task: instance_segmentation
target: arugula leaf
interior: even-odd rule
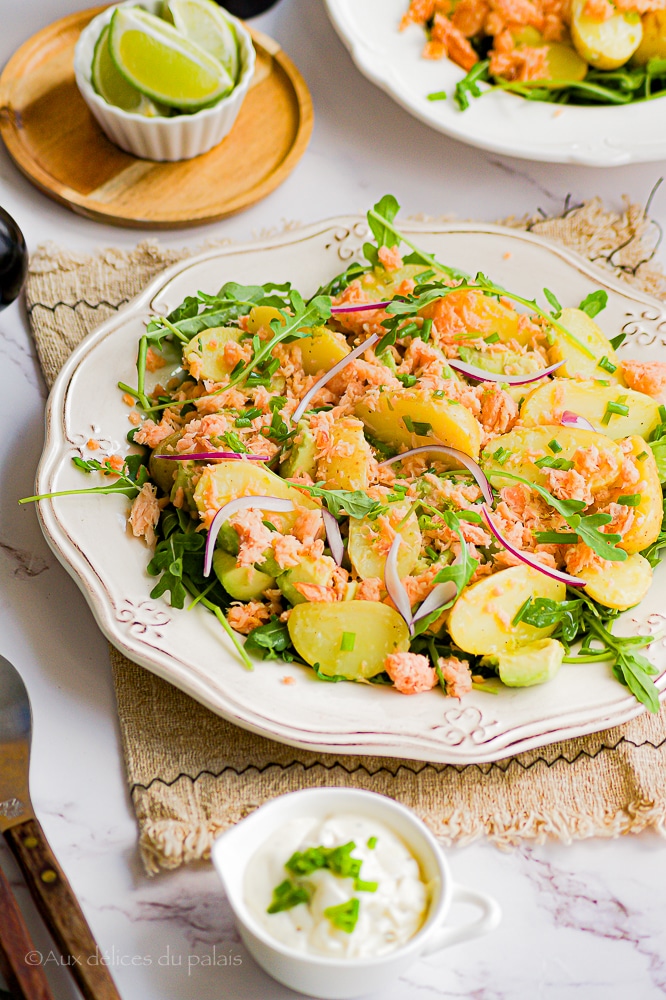
[[[269,622],[256,628],[249,633],[246,640],[245,648],[248,653],[252,653],[262,659],[273,660],[283,660],[289,662],[300,659],[293,648],[291,640],[286,623],[280,622],[277,616],[273,616]]]
[[[543,291],[548,303],[553,307],[554,311],[552,314],[553,318],[558,319],[561,315],[562,311],[562,307],[553,292],[544,287]]]
[[[157,544],[154,554],[147,567],[148,574],[152,576],[162,576],[150,593],[150,597],[157,598],[169,592],[171,607],[183,609],[188,592],[184,583],[184,568],[190,561],[186,557],[199,554],[202,566],[205,546],[205,535],[194,531],[185,532],[173,531],[169,536]]]
[[[97,460],[85,460],[77,456],[72,458],[73,465],[87,473],[99,472],[108,477],[114,476],[114,482],[108,485],[88,488],[52,492],[19,499],[18,504],[23,504],[60,496],[91,494],[122,494],[131,499],[135,498],[148,480],[148,471],[145,465],[143,456],[139,454],[126,456],[122,469],[117,471],[110,463],[108,459],[101,463]]]
[[[300,490],[304,490],[311,495],[322,499],[331,513],[337,517],[345,514],[352,518],[359,519],[367,516],[373,518],[389,509],[380,502],[369,497],[364,491],[358,490],[353,491],[343,490],[327,490],[318,485],[308,485],[298,482],[295,486]]]
[[[379,246],[393,247],[400,244],[400,239],[397,235],[394,228],[385,224],[392,223],[399,211],[400,206],[396,198],[390,194],[386,194],[373,206],[374,214],[369,212],[367,216],[368,224]]]
[[[353,262],[341,273],[319,288],[313,297],[324,295],[328,296],[332,298],[336,297],[353,281],[368,272],[368,267],[358,262]]]
[[[587,295],[581,302],[578,308],[585,313],[591,318],[595,317],[606,308],[608,300],[608,295],[606,291],[601,289]]]
[[[520,482],[537,491],[551,507],[558,511],[580,538],[600,557],[612,561],[623,561],[627,559],[627,554],[624,550],[617,548],[617,543],[621,541],[622,536],[614,533],[604,533],[598,530],[600,526],[609,523],[612,519],[611,514],[597,513],[582,516],[579,512],[585,508],[585,502],[576,500],[561,500],[555,497],[544,487],[518,475],[503,471],[497,475]]]

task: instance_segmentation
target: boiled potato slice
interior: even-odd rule
[[[548,43],[547,61],[548,65],[548,82],[552,89],[560,85],[562,81],[582,81],[586,76],[588,69],[588,64],[572,46],[559,42]]]
[[[288,622],[288,630],[295,648],[302,658],[312,666],[317,665],[320,672],[328,676],[340,676],[353,680],[373,677],[383,671],[386,656],[391,653],[408,651],[410,641],[409,630],[403,618],[393,609],[384,604],[365,601],[350,600],[336,603],[311,602],[298,604],[292,609]],[[353,649],[341,650],[343,633],[354,638],[346,644],[353,642]]]
[[[566,379],[555,379],[532,391],[520,409],[521,423],[527,426],[558,423],[563,411],[571,411],[587,419],[598,432],[616,440],[637,434],[647,440],[652,432],[661,422],[658,401],[642,393],[618,385],[603,386],[594,381],[578,381]],[[610,402],[626,405],[629,412],[625,415],[612,413],[606,422],[607,407]]]
[[[334,424],[331,430],[331,440],[323,455],[319,456],[317,463],[317,482],[323,482],[328,489],[365,490],[369,484],[369,468],[373,457],[371,449],[365,438],[361,421],[353,417],[345,417]]]
[[[610,571],[606,566],[592,565],[577,572],[578,577],[586,581],[585,591],[591,597],[604,606],[623,611],[635,606],[648,594],[652,581],[652,570],[648,561],[636,551],[623,562],[613,562]]]
[[[353,568],[362,579],[377,578],[383,579],[387,553],[378,549],[380,526],[376,520],[351,518],[349,525],[349,542],[348,551]],[[414,567],[419,557],[422,538],[416,515],[412,513],[398,531],[402,540],[398,551],[397,562],[398,572],[401,578],[408,575]],[[392,504],[389,515],[389,522],[395,530],[410,510],[407,504]]]
[[[403,445],[409,448],[430,443],[438,443],[453,447],[476,459],[480,451],[481,433],[480,424],[469,410],[461,404],[446,398],[436,398],[431,390],[415,387],[410,389],[388,390],[381,393],[375,406],[362,400],[356,404],[355,411],[373,436],[379,440],[396,447]],[[409,429],[410,422],[414,430]]]
[[[401,284],[406,280],[416,280],[418,274],[431,269],[425,264],[407,264],[393,271],[386,270],[382,265],[374,268],[361,277],[360,282],[363,289],[370,293],[379,301],[393,297]]]
[[[625,385],[617,356],[612,346],[599,327],[583,310],[570,308],[563,310],[559,322],[591,353],[586,353],[575,341],[567,337],[560,331],[553,327],[548,333],[552,342],[548,351],[548,359],[551,364],[564,359],[564,363],[557,371],[557,377],[592,379],[599,379]],[[612,373],[599,366],[599,361],[605,357],[616,370]]]
[[[610,70],[623,66],[638,48],[642,40],[643,28],[639,15],[634,14],[616,13],[606,20],[599,20],[589,17],[584,12],[587,0],[573,0],[571,11],[571,33],[574,44],[581,57],[597,69]]]
[[[643,33],[642,39],[631,60],[634,65],[646,65],[650,59],[666,59],[666,10],[655,10],[647,13],[642,17]]]
[[[250,333],[255,334],[261,329],[269,329],[272,320],[279,320],[282,326],[286,322],[277,308],[270,306],[255,306],[250,311],[247,322],[247,329]]]
[[[467,588],[453,606],[448,622],[448,628],[454,642],[464,651],[475,654],[490,654],[513,649],[549,636],[556,626],[536,628],[521,621],[516,626],[512,624],[518,611],[529,597],[535,598],[540,597],[559,602],[565,600],[566,590],[565,584],[523,564],[502,570],[484,578]]]
[[[438,322],[448,325],[454,320],[465,332],[476,332],[481,338],[496,333],[503,343],[514,341],[526,346],[534,332],[527,326],[524,330],[519,329],[519,314],[511,307],[495,298],[473,290],[460,290],[435,301],[419,312],[425,318],[432,318],[437,326]]]
[[[548,469],[537,466],[535,462],[544,457],[571,461],[578,448],[596,447],[602,455],[608,455],[610,462],[599,461],[599,472],[587,478],[593,492],[612,483],[622,462],[623,454],[618,444],[598,432],[563,427],[559,425],[546,425],[537,427],[518,427],[507,434],[494,439],[483,452],[481,462],[485,472],[490,476],[494,486],[512,485],[512,481],[501,477],[502,471],[513,473],[540,485],[546,485]],[[554,439],[562,450],[554,452],[549,446]]]
[[[324,326],[320,326],[312,329],[308,336],[304,337],[299,340],[301,351],[303,369],[307,375],[314,375],[320,372],[327,371],[349,354],[350,350],[345,338],[341,333],[329,329]]]
[[[194,500],[197,508],[201,514],[207,511],[217,511],[232,499],[248,496],[267,496],[288,499],[297,507],[317,509],[319,505],[307,495],[290,486],[282,479],[267,469],[254,463],[239,461],[225,461],[206,467],[202,473],[194,493]],[[297,516],[296,512],[276,513],[267,511],[266,516],[280,531],[289,531],[293,525]]]
[[[239,342],[243,334],[242,330],[237,327],[213,327],[196,334],[183,349],[183,361],[197,379],[210,379],[214,381],[221,381],[229,375],[235,364],[229,364],[225,361],[224,352],[224,345],[230,341]]]
[[[641,499],[639,505],[633,508],[636,516],[634,522],[619,544],[619,546],[629,553],[638,552],[646,548],[656,540],[660,533],[663,514],[663,501],[660,479],[654,454],[641,437],[631,437],[632,451],[644,485],[640,492]]]

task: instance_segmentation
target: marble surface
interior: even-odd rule
[[[49,839],[78,896],[126,1000],[283,1000],[295,996],[266,977],[243,950],[213,871],[206,865],[147,879],[136,852],[136,829],[125,786],[106,645],[77,587],[53,557],[42,538],[33,509],[17,507],[16,498],[30,494],[43,439],[42,414],[46,393],[30,341],[22,303],[0,313],[0,347],[3,381],[0,406],[4,425],[21,431],[0,436],[0,651],[19,667],[30,689],[34,714],[32,781],[34,804]],[[254,23],[278,39],[300,67],[313,94],[317,117],[311,146],[294,174],[270,197],[241,216],[202,229],[160,234],[161,243],[199,245],[208,238],[248,239],[293,221],[308,222],[339,213],[365,210],[382,192],[394,191],[407,213],[451,214],[488,220],[541,208],[548,214],[561,208],[568,194],[576,201],[596,194],[619,206],[623,192],[644,201],[661,173],[659,163],[602,171],[525,162],[477,152],[430,131],[358,75],[317,0],[284,0]],[[483,842],[449,852],[455,879],[493,893],[504,908],[504,924],[491,936],[418,962],[381,1000],[428,1000],[432,998],[509,1000],[645,1000],[666,995],[666,844],[654,834],[617,840],[528,846],[505,854]],[[109,228],[80,218],[42,196],[22,177],[0,147],[0,203],[21,223],[31,249],[48,239],[81,251],[111,245],[127,247],[151,233]],[[1,0],[0,65],[35,30],[88,3],[84,0]],[[0,863],[12,880],[57,1000],[72,1000],[78,995],[34,910],[11,858],[0,848]],[[656,197],[652,214],[666,224],[666,192]]]

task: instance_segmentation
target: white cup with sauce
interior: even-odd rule
[[[486,894],[457,884],[452,879],[447,862],[436,840],[423,823],[407,808],[384,796],[362,790],[342,788],[317,788],[291,793],[270,801],[220,836],[213,845],[212,860],[222,881],[242,939],[250,954],[269,975],[292,989],[323,1000],[348,1000],[387,988],[420,956],[433,954],[451,945],[488,933],[498,926],[501,916],[499,905]],[[255,919],[245,900],[244,884],[247,865],[272,834],[293,820],[304,818],[322,819],[343,813],[351,814],[384,824],[405,844],[419,864],[423,881],[429,885],[430,899],[426,917],[419,931],[403,945],[379,957],[341,958],[295,951],[271,936]],[[444,926],[453,901],[474,905],[481,914],[468,924]]]

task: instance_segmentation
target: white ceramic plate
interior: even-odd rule
[[[283,742],[319,751],[391,755],[441,762],[467,763],[489,761],[564,738],[603,729],[638,715],[643,709],[613,677],[607,665],[564,666],[555,680],[544,687],[503,691],[495,697],[473,691],[461,704],[436,692],[406,697],[389,688],[319,681],[307,667],[259,661],[253,672],[245,672],[214,617],[203,609],[177,611],[148,595],[155,581],[145,573],[150,552],[125,529],[129,503],[121,496],[62,497],[39,504],[42,525],[50,546],[80,586],[103,632],[120,650],[231,721]],[[85,447],[90,436],[100,440],[107,454],[127,451],[128,410],[116,386],[117,379],[133,384],[137,343],[150,313],[165,314],[196,290],[216,291],[227,279],[249,284],[290,280],[307,296],[357,256],[368,234],[366,224],[357,218],[340,218],[256,244],[210,251],[172,267],[119,313],[94,332],[74,351],[55,383],[47,408],[47,439],[37,478],[38,494],[93,485],[71,462],[72,456],[100,457]],[[625,356],[662,357],[666,338],[666,312],[659,302],[609,279],[575,255],[531,235],[491,226],[410,224],[404,227],[428,251],[470,273],[482,270],[516,293],[532,296],[546,285],[566,304],[577,305],[593,288],[606,287],[610,299],[601,321],[607,334],[628,333]],[[628,634],[647,629],[656,633],[666,622],[663,608],[665,565],[642,606],[625,615],[620,628]],[[654,661],[666,671],[666,642],[660,640],[651,648]],[[294,685],[281,683],[287,673],[296,679]],[[657,681],[660,690],[666,689],[666,674]]]
[[[432,61],[420,57],[426,38],[421,26],[413,25],[403,32],[397,31],[400,20],[408,6],[408,0],[325,0],[331,20],[361,72],[412,114],[434,128],[468,144],[519,158],[607,167],[663,159],[666,155],[666,99],[618,107],[560,106],[528,101],[513,94],[494,92],[474,101],[462,114],[452,100],[455,85],[466,73],[448,59]],[[444,90],[448,95],[446,100],[432,102],[427,100],[427,94]]]

